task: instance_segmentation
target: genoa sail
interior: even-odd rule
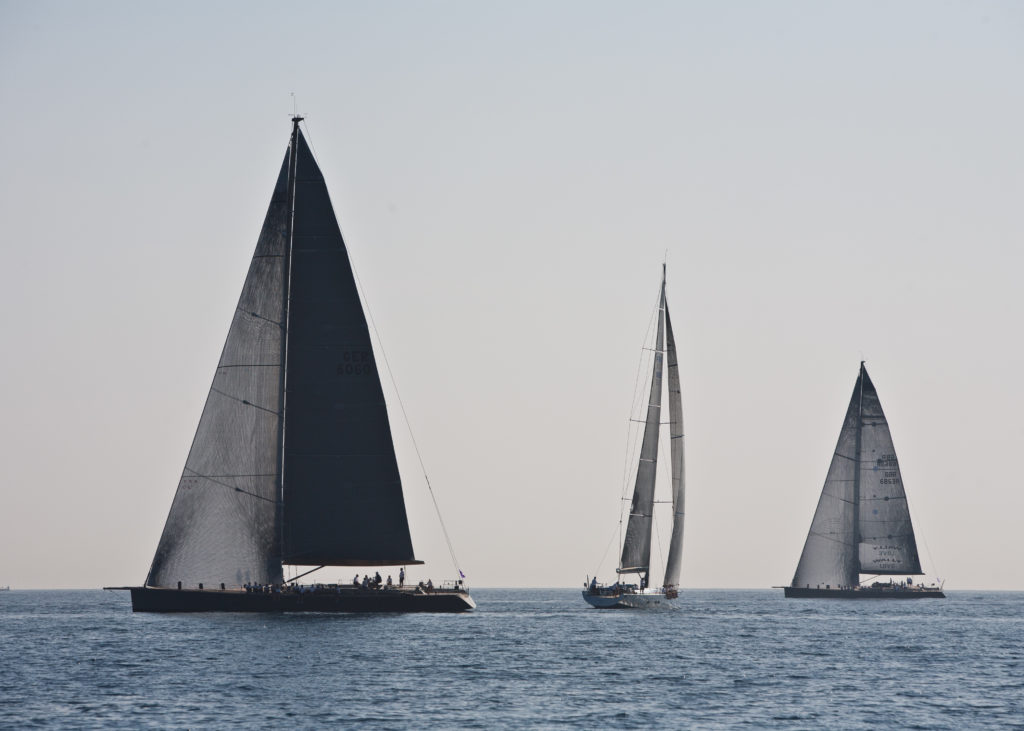
[[[665,301],[666,335],[666,353],[668,372],[668,393],[670,424],[670,450],[673,522],[668,555],[663,585],[667,587],[677,587],[680,578],[685,507],[684,436],[680,378],[677,351],[667,303]]]
[[[653,361],[650,394],[638,468],[622,552],[619,572],[649,572],[655,487],[658,453],[661,411],[665,314],[665,283],[663,278],[659,302],[656,347]]]
[[[922,574],[905,493],[889,429],[876,390],[862,363],[836,448],[793,581],[792,586],[802,588],[853,586],[859,584],[859,573],[885,574],[889,573]]]

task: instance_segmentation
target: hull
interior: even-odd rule
[[[462,612],[474,609],[476,604],[466,591],[438,589],[425,592],[412,588],[378,590],[347,587],[330,588],[308,593],[250,593],[240,590],[184,590],[148,587],[130,587],[132,608],[136,612],[184,613],[189,612],[322,612],[397,613],[424,612]]]
[[[930,587],[887,587],[868,587],[852,589],[824,589],[814,588],[784,587],[785,598],[859,599],[927,599],[946,598],[940,588]]]
[[[662,593],[634,593],[612,594],[591,593],[590,591],[583,591],[582,596],[587,603],[596,608],[603,609],[649,609],[670,607],[672,601]]]

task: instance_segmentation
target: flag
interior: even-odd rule
[[[466,578],[464,573],[459,568],[459,573],[461,578],[464,579]]]

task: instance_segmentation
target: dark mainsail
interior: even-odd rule
[[[368,329],[345,245],[320,171],[300,131],[298,141],[288,340],[284,485],[284,563],[311,565],[368,565],[403,564],[415,561],[387,411]]]
[[[858,586],[860,573],[881,574],[918,574],[922,572],[901,475],[887,421],[882,410],[877,392],[862,362],[861,367],[836,448],[792,585],[801,588]]]
[[[379,565],[416,563],[384,397],[365,318],[344,243],[323,178],[295,119],[290,148],[281,170],[188,458],[146,581],[146,586],[276,584],[283,582],[282,563],[306,565]]]
[[[659,440],[662,390],[665,312],[665,282],[663,277],[658,308],[658,323],[650,392],[639,463],[621,556],[619,572],[649,573],[653,514]]]

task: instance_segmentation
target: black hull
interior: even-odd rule
[[[812,588],[784,587],[785,598],[861,599],[938,599],[945,598],[944,592],[937,588],[877,588],[869,587],[853,589],[824,589]]]
[[[423,592],[413,589],[369,590],[345,587],[338,590],[303,594],[295,593],[266,594],[226,590],[185,590],[145,587],[130,587],[132,608],[136,612],[182,613],[189,612],[336,612],[381,613],[440,612],[464,612],[475,608],[475,603],[465,591],[442,590]]]

